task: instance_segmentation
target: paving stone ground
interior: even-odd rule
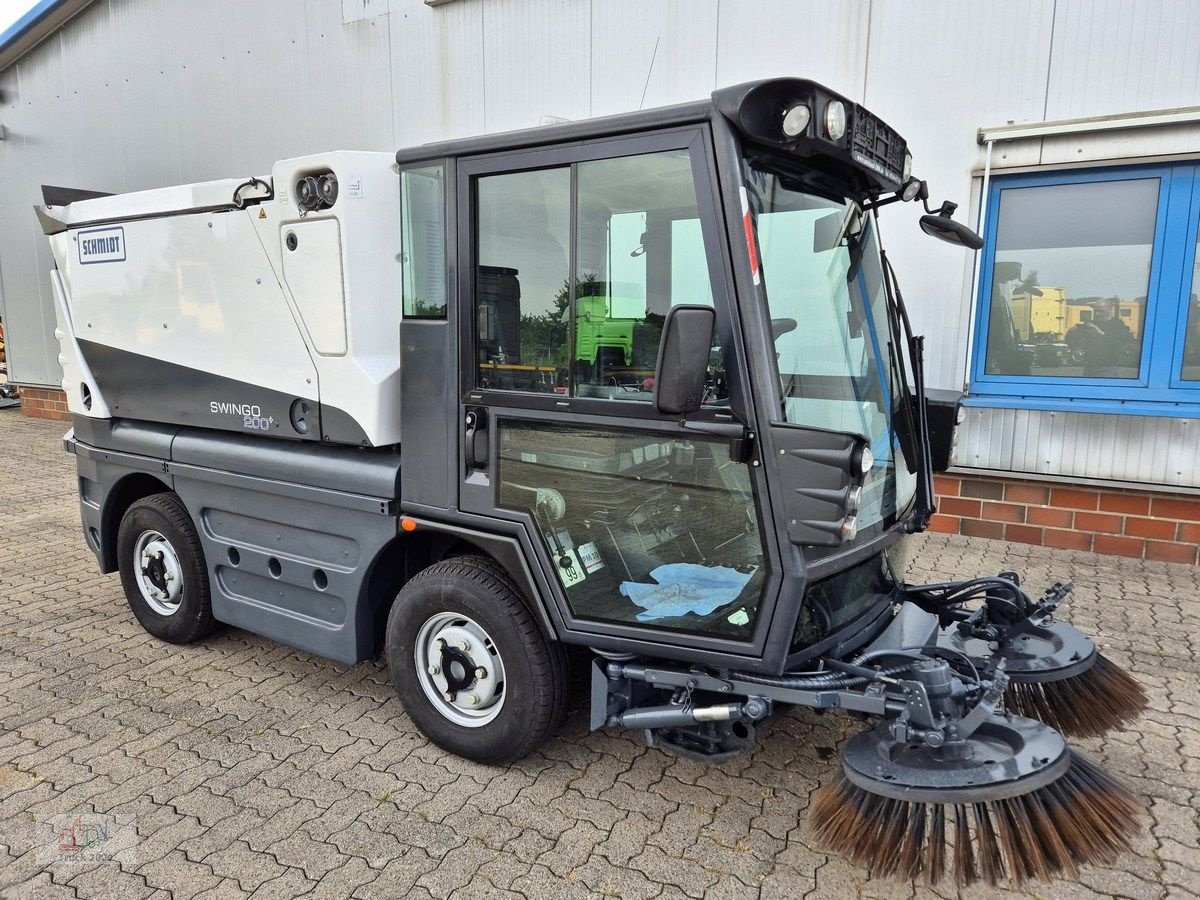
[[[144,634],[127,608],[116,576],[101,576],[79,533],[73,460],[61,451],[62,424],[37,421],[0,411],[0,897],[160,898],[317,897],[731,897],[952,896],[917,885],[889,884],[814,848],[803,818],[814,788],[834,772],[840,743],[859,726],[844,717],[796,710],[772,723],[755,753],[720,767],[679,760],[644,746],[637,734],[588,733],[584,709],[574,709],[560,735],[535,755],[509,768],[488,768],[450,756],[422,739],[394,696],[385,669],[372,663],[347,668],[230,628],[188,648],[166,645]],[[1130,731],[1080,744],[1149,800],[1150,818],[1135,851],[1112,869],[1088,869],[1079,883],[1037,886],[1039,896],[1200,896],[1197,811],[1200,788],[1200,570],[946,535],[921,538],[911,577],[932,579],[1019,569],[1033,585],[1069,578],[1078,586],[1066,616],[1096,637],[1107,653],[1137,674],[1149,691],[1152,708]],[[974,896],[1005,896],[1004,892],[972,889]]]

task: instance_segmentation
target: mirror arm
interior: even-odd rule
[[[728,439],[731,461],[746,463],[752,461],[754,453],[755,435],[739,422],[690,421],[682,418],[679,423],[686,431]]]
[[[942,202],[941,206],[935,210],[930,207],[927,195],[921,199],[926,213],[927,214],[935,214],[949,218],[953,216],[959,205],[948,200]]]
[[[891,196],[881,200],[877,199],[872,199],[865,201],[862,205],[863,211],[872,211],[893,203],[902,201],[903,199],[898,192]]]

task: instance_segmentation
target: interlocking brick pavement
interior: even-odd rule
[[[637,734],[587,733],[585,710],[575,709],[559,736],[531,757],[506,769],[488,768],[447,755],[418,735],[378,664],[346,668],[229,628],[189,648],[163,644],[145,634],[128,611],[116,576],[100,576],[79,532],[73,460],[61,451],[62,424],[28,419],[6,410],[0,421],[0,897],[321,897],[731,897],[950,896],[947,892],[870,880],[865,872],[814,849],[803,821],[812,790],[835,769],[838,747],[857,726],[846,717],[797,710],[772,723],[755,753],[720,767],[679,760],[645,747]],[[1200,571],[1191,568],[939,534],[922,538],[911,575],[922,580],[1020,569],[1034,586],[1069,577],[1078,586],[1066,614],[1147,685],[1153,707],[1130,731],[1080,743],[1150,801],[1150,820],[1133,853],[1111,869],[1088,869],[1079,885],[1056,883],[1035,888],[1041,896],[1200,896],[1197,812],[1200,777],[1200,659],[1197,653]],[[78,822],[106,822],[112,859],[71,858],[57,851],[50,827],[67,828]],[[975,888],[975,896],[1005,896]]]

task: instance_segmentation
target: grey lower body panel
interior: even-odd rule
[[[250,476],[241,484],[225,484],[206,478],[204,470],[189,466],[186,473],[175,476],[175,488],[190,512],[203,544],[210,579],[213,613],[217,620],[350,665],[374,655],[374,613],[365,591],[373,563],[382,549],[396,536],[396,518],[362,508],[331,491],[314,491],[307,497],[292,496],[282,483]]]
[[[184,429],[166,436],[159,425],[123,424],[119,443],[102,429],[83,430],[107,446],[91,446],[79,432],[67,445],[76,453],[84,534],[106,572],[117,568],[114,549],[122,511],[131,495],[173,489],[184,502],[201,539],[210,580],[213,612],[217,620],[350,665],[373,655],[377,598],[369,597],[370,578],[384,548],[397,537],[396,496],[385,489],[398,484],[398,455],[227,436]]]

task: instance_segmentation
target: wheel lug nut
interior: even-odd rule
[[[454,694],[447,692],[443,694],[444,699],[448,702],[452,702],[454,698]]]
[[[430,665],[427,670],[429,675],[437,675],[440,671],[440,667],[434,665]]]
[[[467,697],[467,702],[472,705],[477,705],[479,702],[479,696],[473,693]]]
[[[480,679],[487,677],[487,672],[484,667],[480,666],[475,669],[475,678]]]
[[[439,650],[443,650],[447,647],[445,639],[438,638],[435,642],[435,648]]]
[[[460,642],[459,648],[463,651],[467,653],[470,649],[470,642],[465,639]]]

